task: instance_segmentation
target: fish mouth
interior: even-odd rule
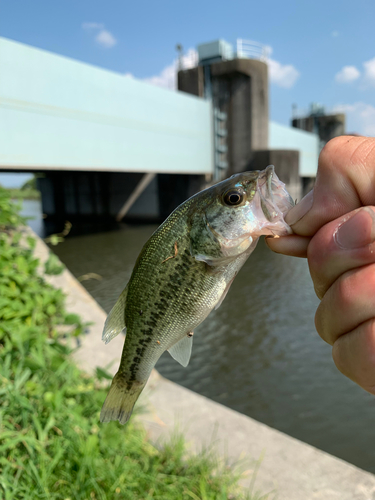
[[[294,202],[287,190],[284,183],[279,180],[275,172],[273,165],[269,165],[265,170],[260,172],[257,181],[257,192],[260,198],[260,204],[264,215],[270,223],[268,227],[271,233],[276,235],[289,234],[293,232],[289,225],[285,222],[284,217],[289,210],[294,206]]]

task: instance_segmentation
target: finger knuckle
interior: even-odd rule
[[[346,358],[347,357],[343,356],[342,343],[343,339],[339,337],[333,345],[332,350],[332,357],[335,364],[335,365],[340,372],[346,375],[347,373],[347,367]]]
[[[330,338],[330,330],[328,324],[327,317],[328,317],[326,308],[326,304],[324,300],[319,304],[315,316],[315,326],[318,333],[321,338],[326,342],[332,346],[332,342]]]
[[[374,373],[375,363],[375,318],[372,318],[352,331],[339,337],[335,342],[332,349],[332,357],[338,370],[353,380],[366,390],[374,394],[375,392],[375,377]]]
[[[361,269],[363,270],[361,270],[360,274],[359,272],[357,278],[359,286],[362,282],[366,284],[366,288],[369,288],[373,293],[375,290],[375,264],[371,264]]]
[[[375,318],[372,318],[363,325],[364,335],[366,342],[365,341],[367,355],[368,355],[369,362],[372,367],[375,367]],[[375,372],[373,378],[373,382],[375,385]]]
[[[355,299],[355,295],[356,285],[358,281],[358,278],[355,273],[349,272],[343,275],[336,281],[336,285],[333,291],[335,295],[335,302],[339,304],[342,310],[346,310],[351,307],[352,304]]]
[[[351,277],[351,286],[359,298],[368,304],[372,303],[375,308],[375,264],[373,263],[364,266],[358,269],[353,271],[353,275]]]
[[[352,143],[349,151],[352,164],[361,166],[367,169],[369,162],[372,167],[373,164],[375,148],[375,139],[367,137],[365,138],[363,137],[358,139]]]
[[[375,150],[375,139],[373,138],[349,136],[342,136],[331,139],[323,148],[319,157],[319,169],[321,170],[332,171],[335,175],[339,174],[346,175],[348,168],[348,160],[351,165],[363,162],[364,154],[367,158],[368,153]]]
[[[319,299],[322,299],[327,290],[330,285],[327,280],[327,267],[331,258],[329,250],[329,240],[327,237],[325,227],[316,233],[316,234],[311,240],[307,249],[307,256],[310,273],[314,284],[315,291]]]
[[[337,150],[343,148],[347,144],[348,138],[344,136],[340,136],[335,138],[334,138],[327,142],[321,151],[319,158],[319,163],[328,167],[332,165],[332,162],[336,155]]]

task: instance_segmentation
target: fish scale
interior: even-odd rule
[[[254,248],[260,234],[287,234],[291,232],[282,216],[291,205],[290,198],[283,185],[277,178],[271,166],[263,172],[251,172],[238,174],[197,194],[178,207],[150,238],[139,255],[127,287],[108,317],[102,337],[108,341],[126,327],[126,337],[119,370],[115,376],[101,413],[101,421],[119,420],[123,424],[129,419],[134,405],[159,357],[166,350],[184,366],[188,363],[191,351],[193,331],[224,298],[234,278]],[[282,196],[278,196],[279,206],[273,204],[273,192],[281,189]],[[272,204],[272,210],[264,208],[265,203]],[[239,206],[231,206],[233,199]]]

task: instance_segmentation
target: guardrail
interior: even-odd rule
[[[258,59],[264,61],[268,61],[271,51],[270,47],[254,41],[242,39],[237,39],[236,48],[236,54],[237,58],[243,58]]]

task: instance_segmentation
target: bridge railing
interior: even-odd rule
[[[271,53],[271,48],[258,42],[242,39],[237,39],[236,48],[236,54],[238,58],[243,58],[258,59],[266,62],[269,58]]]

